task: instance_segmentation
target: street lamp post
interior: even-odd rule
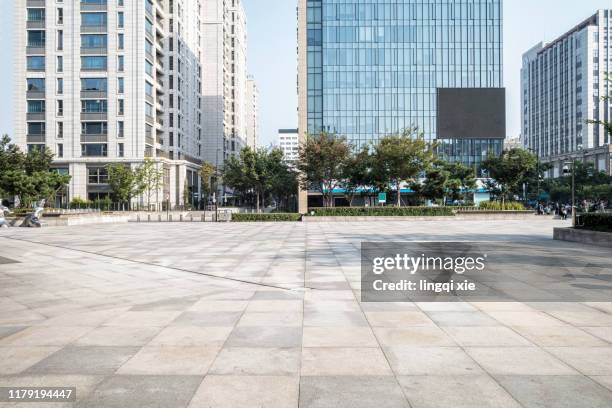
[[[540,160],[539,153],[536,149],[531,148],[527,148],[527,150],[535,154],[536,154],[537,160],[537,200],[539,201],[541,186],[540,164]]]
[[[576,214],[575,191],[575,159],[574,159],[570,162],[566,162],[564,163],[568,170],[569,171],[571,165],[571,173],[572,177],[571,182],[571,192],[572,200],[571,198],[572,206],[572,227],[576,227]]]

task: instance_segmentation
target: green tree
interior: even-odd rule
[[[355,196],[361,191],[363,192],[372,186],[372,157],[370,153],[370,147],[366,145],[361,149],[363,150],[351,154],[346,163],[342,177],[342,187],[344,190],[344,195],[350,206],[352,207]]]
[[[137,178],[136,172],[131,166],[123,164],[108,164],[106,168],[108,175],[108,182],[117,201],[122,204],[128,203],[131,201],[132,197],[136,195],[138,191]]]
[[[416,128],[405,129],[401,134],[383,137],[374,147],[373,162],[373,174],[379,188],[385,190],[395,187],[396,191],[397,207],[401,206],[401,187],[404,182],[413,185],[417,182],[419,175],[429,169],[435,160],[435,145],[426,142]]]
[[[267,154],[267,161],[268,173],[270,176],[268,193],[273,196],[277,204],[277,209],[287,209],[292,198],[296,196],[298,191],[298,181],[297,172],[286,164],[283,159],[283,153],[279,148],[274,148]]]
[[[475,189],[476,185],[476,176],[474,168],[465,165],[459,162],[454,162],[452,163],[444,163],[444,168],[449,175],[445,188],[448,195],[452,201],[465,200],[469,191]]]
[[[136,185],[137,193],[145,196],[147,200],[147,209],[150,210],[151,202],[151,198],[158,193],[163,186],[163,168],[160,167],[156,161],[150,158],[145,158],[143,164],[139,166],[136,172]]]
[[[332,133],[324,132],[316,134],[308,135],[306,142],[300,149],[298,163],[297,167],[300,172],[300,186],[306,190],[312,190],[320,192],[323,197],[324,206],[329,207],[333,207],[333,192],[342,182],[346,167],[351,154],[352,146],[347,142],[345,138]]]
[[[537,170],[537,157],[532,153],[527,150],[520,148],[514,148],[509,150],[504,151],[500,157],[490,155],[483,161],[482,166],[494,183],[501,197],[502,203],[502,207],[505,207],[505,201],[519,192],[520,188],[530,174]]]
[[[18,197],[21,207],[29,207],[34,202],[43,199],[51,201],[60,190],[64,189],[71,179],[70,175],[63,175],[52,169],[53,155],[48,148],[33,149],[24,154],[15,144],[10,143],[10,138],[5,134],[0,140],[0,192],[4,195]]]
[[[201,167],[199,174],[201,181],[202,196],[202,200],[206,203],[208,203],[213,187],[213,179],[216,175],[216,169],[214,165],[208,162],[204,162]]]
[[[412,184],[412,188],[417,194],[419,196],[427,200],[436,201],[434,200],[442,199],[443,205],[446,201],[447,187],[450,176],[449,172],[445,168],[443,162],[436,162],[434,165],[425,171],[425,178],[422,183],[418,182]]]

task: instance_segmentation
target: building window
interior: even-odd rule
[[[81,153],[82,157],[107,157],[107,144],[81,144]]]
[[[107,92],[107,82],[108,82],[106,78],[82,78],[81,81],[81,91]]]
[[[46,32],[38,30],[29,30],[27,33],[27,46],[30,47],[41,48],[45,47],[46,41]]]
[[[57,138],[59,139],[63,139],[64,133],[64,123],[62,122],[57,122]]]
[[[57,33],[57,50],[63,50],[63,30],[58,30]]]
[[[57,157],[59,158],[63,158],[64,154],[63,149],[63,144],[58,144],[57,147]]]
[[[44,100],[31,100],[27,101],[27,113],[44,113],[46,109],[45,108],[46,104]]]
[[[145,71],[148,75],[152,77],[153,75],[153,65],[147,60],[145,60]]]
[[[45,69],[45,57],[43,56],[28,56],[27,59],[27,69],[30,71],[44,71]]]
[[[45,20],[45,9],[41,8],[28,8],[27,11],[27,21],[30,22],[44,22]]]
[[[118,72],[124,72],[124,57],[125,56],[122,55],[118,56]]]
[[[108,170],[104,167],[93,167],[87,168],[88,176],[88,184],[92,185],[103,184],[108,184]]]
[[[81,133],[84,135],[104,135],[108,134],[108,126],[106,122],[81,122]]]
[[[63,56],[57,56],[57,62],[56,66],[57,72],[63,72]]]
[[[87,56],[85,57],[81,57],[81,66],[82,70],[89,71],[107,71],[107,57],[103,56]]]
[[[107,47],[107,34],[81,34],[81,48],[106,49]]]
[[[145,82],[145,92],[147,96],[153,97],[153,85],[146,81]]]
[[[82,108],[81,113],[107,113],[107,100],[83,100],[81,102]]]
[[[43,122],[28,122],[28,135],[31,135],[44,136],[46,133],[45,123]]]
[[[124,26],[124,13],[122,12],[118,12],[118,26],[119,28],[123,28]]]
[[[58,95],[62,95],[64,92],[64,87],[63,78],[58,78],[57,81],[57,93]]]
[[[124,149],[124,143],[118,143],[118,149],[117,156],[120,157],[124,157],[125,154]]]
[[[92,13],[88,12],[82,12],[81,15],[81,25],[89,27],[99,27],[107,25],[107,13],[103,13],[95,12]],[[98,3],[100,2],[95,2]]]
[[[59,25],[63,25],[63,8],[58,8],[57,11],[57,24]]]
[[[119,50],[123,50],[124,48],[124,35],[125,34],[122,33],[118,34],[118,48]]]
[[[117,137],[122,138],[124,137],[124,122],[122,121],[118,121],[117,124],[117,128],[118,132]]]
[[[118,102],[118,114],[119,116],[123,116],[124,114],[124,107],[125,103],[123,99],[119,99]]]
[[[64,111],[63,106],[63,100],[57,100],[57,116],[59,116],[59,117],[63,116]]]
[[[118,92],[119,94],[123,94],[124,92],[124,78],[120,77],[119,79],[118,77]]]
[[[44,92],[45,90],[45,79],[43,78],[28,78],[27,81],[27,91]]]

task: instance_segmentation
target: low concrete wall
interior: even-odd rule
[[[529,220],[534,218],[535,214],[530,211],[508,211],[506,212],[461,212],[454,216],[304,216],[302,221],[319,223],[324,222],[366,222],[397,221],[412,222],[435,221],[486,221],[509,220]]]
[[[612,233],[585,230],[569,228],[554,228],[553,236],[554,240],[573,242],[597,246],[612,248]]]
[[[73,214],[54,215],[54,214],[46,216],[43,214],[41,220],[43,227],[75,226],[80,225],[106,224],[117,223],[128,223],[129,216],[124,214],[100,213],[93,213],[91,214]],[[19,227],[22,223],[25,217],[19,217],[17,218],[9,219],[9,221],[13,227]]]

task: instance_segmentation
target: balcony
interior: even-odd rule
[[[154,146],[155,144],[155,140],[150,136],[146,136],[145,139],[145,143],[151,146]]]
[[[81,115],[81,120],[84,121],[107,121],[108,119],[108,113],[106,112],[82,112]]]
[[[46,27],[46,20],[42,19],[44,20],[35,20],[27,21],[26,26],[27,29],[45,29]]]
[[[28,113],[26,114],[28,122],[29,121],[38,121],[40,122],[45,121],[45,112],[37,112],[35,113]]]
[[[29,99],[45,99],[45,91],[43,90],[28,90],[26,93],[26,98]]]
[[[81,33],[85,34],[96,33],[106,33],[108,30],[108,25],[81,25]]]
[[[26,5],[29,8],[42,8],[46,6],[46,0],[27,0]]]
[[[108,51],[108,47],[84,47],[82,46],[80,51],[82,56],[83,55],[107,55]]]
[[[26,50],[26,55],[44,55],[45,53],[45,49],[46,43],[43,41],[39,42],[32,42],[27,45]]]
[[[81,143],[106,143],[108,140],[108,134],[81,134]]]
[[[107,0],[88,0],[84,2],[82,0],[80,6],[81,11],[103,11],[107,10]]]
[[[107,99],[108,95],[107,96],[107,91],[99,91],[88,90],[84,91],[81,91],[81,99]]]
[[[45,143],[45,134],[28,134],[27,137],[27,143]]]
[[[155,119],[152,117],[148,115],[145,115],[145,121],[150,124],[155,124]]]

